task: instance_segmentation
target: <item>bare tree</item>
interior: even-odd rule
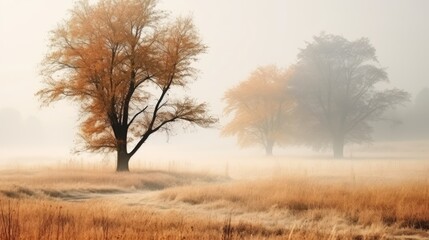
[[[154,132],[170,132],[174,122],[182,122],[207,128],[217,120],[207,114],[207,107],[205,103],[200,104],[188,97],[175,97],[170,95],[171,89],[179,89],[185,87],[194,79],[196,71],[191,65],[206,48],[202,43],[190,18],[184,18],[169,22],[165,13],[156,9],[157,0],[129,0],[125,1],[103,0],[93,5],[83,0],[77,3],[71,12],[71,16],[53,32],[50,41],[50,50],[43,63],[44,88],[37,93],[45,104],[65,98],[79,103],[81,108],[81,135],[88,151],[117,151],[117,171],[127,171],[130,158],[134,155]]]
[[[290,73],[275,66],[267,66],[259,68],[252,73],[248,79],[242,82],[237,86],[227,91],[224,98],[226,102],[225,114],[233,114],[233,118],[224,128],[222,132],[224,136],[236,135],[240,146],[245,147],[256,145],[260,145],[264,147],[267,155],[272,155],[273,146],[288,143],[290,140],[291,112],[294,106],[294,102],[287,92],[287,86]]]
[[[315,36],[313,42],[309,43],[299,53],[294,75],[291,85],[298,104],[298,111],[301,115],[302,130],[301,139],[304,143],[316,147],[325,147],[329,145],[333,147],[334,157],[342,159],[344,145],[353,142],[357,143],[370,140],[372,130],[368,121],[378,120],[384,111],[409,99],[409,94],[402,90],[396,89],[386,89],[378,85],[389,82],[386,70],[380,67],[375,54],[375,49],[365,37],[351,42],[340,36],[323,34]]]

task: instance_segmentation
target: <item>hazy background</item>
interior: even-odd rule
[[[427,16],[429,8],[429,1],[423,0],[371,0],[357,1],[333,0],[317,1],[255,0],[161,0],[158,8],[170,11],[173,16],[192,15],[205,43],[209,48],[208,52],[202,56],[197,66],[201,71],[198,79],[189,89],[191,95],[209,103],[213,114],[222,119],[223,104],[221,100],[224,92],[246,78],[257,66],[269,64],[276,64],[283,67],[294,63],[299,49],[304,47],[306,41],[312,41],[312,36],[324,32],[341,35],[350,40],[362,37],[368,37],[375,48],[381,65],[387,68],[392,86],[401,88],[411,93],[413,102],[418,93],[429,86],[428,56],[429,52],[429,22]],[[63,19],[67,17],[67,12],[73,5],[73,0],[0,0],[0,161],[26,159],[30,157],[39,158],[68,159],[76,139],[78,113],[76,105],[66,101],[56,103],[47,108],[40,108],[40,104],[34,94],[40,87],[39,65],[47,50],[48,34]],[[189,129],[184,131],[178,126],[175,136],[154,135],[140,150],[136,158],[167,158],[214,157],[227,155],[238,156],[257,154],[264,155],[262,150],[237,150],[234,138],[220,138],[218,129]],[[385,130],[377,135],[381,140],[400,139],[389,130]],[[423,107],[421,111],[428,112],[428,108]],[[224,120],[219,123],[218,128],[224,124]]]

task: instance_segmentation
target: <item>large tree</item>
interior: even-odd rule
[[[190,18],[181,18],[174,21],[168,20],[165,13],[156,9],[157,0],[101,0],[96,5],[83,0],[76,3],[68,18],[54,30],[50,39],[50,50],[43,63],[44,88],[37,93],[45,104],[65,98],[77,102],[81,109],[81,134],[86,149],[92,151],[117,151],[117,171],[129,171],[128,164],[130,159],[154,132],[169,132],[174,122],[181,122],[206,127],[211,125],[217,120],[207,114],[207,106],[177,92],[171,93],[171,90],[185,88],[195,77],[196,70],[191,65],[206,48],[201,42],[200,38]]]
[[[259,145],[264,147],[267,155],[272,155],[273,146],[284,144],[290,142],[291,136],[291,113],[294,106],[294,102],[287,91],[288,81],[290,74],[288,71],[280,69],[275,66],[266,66],[259,68],[252,73],[249,78],[225,93],[224,101],[226,102],[225,113],[233,115],[232,119],[223,129],[222,134],[226,136],[237,135],[238,144],[242,147],[246,147],[254,145]]]
[[[388,89],[381,83],[388,83],[388,77],[384,68],[380,67],[376,55],[376,51],[367,38],[361,38],[354,41],[350,41],[340,36],[323,33],[315,38],[305,48],[300,50],[291,85],[298,104],[298,109],[301,116],[302,129],[301,136],[303,142],[314,147],[325,147],[331,145],[334,153],[334,157],[339,158],[343,157],[343,149],[345,144],[353,142],[357,143],[371,140],[371,128],[368,122],[379,119],[385,110],[410,99],[409,94],[397,88]]]

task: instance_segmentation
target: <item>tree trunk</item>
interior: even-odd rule
[[[275,144],[271,143],[269,143],[265,146],[266,156],[272,156],[273,154],[273,145]]]
[[[334,157],[335,159],[339,159],[343,158],[344,142],[344,138],[342,137],[335,137],[333,141],[333,149]]]
[[[122,149],[118,149],[117,152],[117,166],[116,171],[119,172],[128,172],[129,170],[129,164],[130,156],[127,152],[126,150]]]

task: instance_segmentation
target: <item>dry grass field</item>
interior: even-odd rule
[[[0,240],[23,239],[357,239],[429,239],[429,162],[424,158],[379,158],[375,159],[363,158],[334,160],[311,157],[305,158],[275,158],[264,158],[231,159],[223,162],[207,162],[205,172],[201,162],[193,164],[200,170],[186,171],[179,161],[172,170],[171,163],[163,169],[157,166],[153,169],[135,170],[129,174],[115,173],[110,169],[96,170],[81,168],[25,168],[0,170]]]

